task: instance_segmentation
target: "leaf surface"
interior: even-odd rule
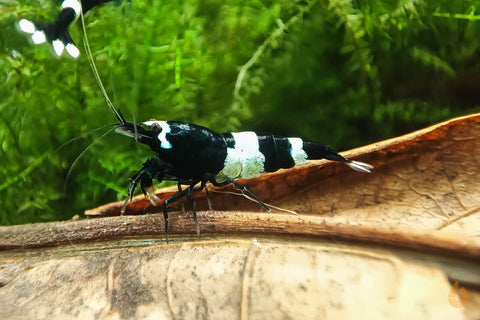
[[[450,120],[414,133],[347,152],[344,156],[375,165],[373,174],[360,174],[341,164],[321,161],[243,181],[259,198],[275,206],[296,211],[297,215],[285,212],[263,212],[258,205],[237,194],[240,190],[211,188],[211,201],[215,210],[208,210],[205,193],[195,194],[201,238],[196,238],[189,200],[184,202],[188,214],[181,214],[180,207],[172,206],[170,216],[170,243],[165,245],[161,207],[152,206],[140,195],[128,207],[130,215],[118,216],[122,202],[108,204],[86,212],[96,219],[6,227],[0,227],[0,317],[20,319],[37,318],[89,318],[242,319],[320,319],[354,318],[359,319],[480,319],[480,226],[478,209],[480,201],[480,114]],[[173,194],[177,188],[157,190],[157,194],[162,200]]]

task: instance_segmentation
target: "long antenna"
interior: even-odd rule
[[[100,89],[104,96],[106,100],[107,104],[112,111],[120,122],[120,123],[124,124],[125,120],[119,111],[115,108],[108,95],[105,89],[102,81],[100,77],[94,61],[93,56],[91,52],[87,35],[84,19],[83,10],[81,10],[80,17],[81,17],[82,27],[84,35],[84,46],[88,56],[90,65]]]
[[[76,158],[71,165],[69,169],[65,178],[63,192],[66,193],[67,186],[68,180],[72,172],[74,167],[75,167],[82,156],[94,145],[102,139],[114,129],[109,129],[109,130],[102,134],[101,136],[97,138],[82,151]],[[54,151],[56,151],[63,147],[67,144],[84,137],[78,137],[72,139],[64,144],[63,144],[58,148]],[[88,134],[103,129],[106,127],[113,126],[111,125],[106,125],[92,131],[86,134]]]

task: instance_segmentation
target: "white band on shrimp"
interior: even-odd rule
[[[292,158],[295,162],[296,165],[299,165],[308,163],[307,158],[307,154],[303,149],[303,140],[300,138],[288,138],[289,141],[291,145],[290,152]]]

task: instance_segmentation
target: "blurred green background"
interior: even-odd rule
[[[87,32],[94,58],[109,95],[116,106],[120,107],[128,120],[144,121],[150,118],[187,121],[207,126],[217,131],[254,130],[324,142],[339,151],[400,135],[455,116],[475,112],[480,104],[480,15],[476,15],[480,1],[325,0],[321,1],[226,1],[212,0],[158,1],[126,0],[111,2],[93,9],[85,16]],[[123,136],[108,131],[104,126],[116,122],[91,72],[84,46],[80,20],[70,27],[71,35],[81,49],[81,58],[56,57],[48,45],[33,46],[28,36],[16,30],[16,22],[22,18],[38,21],[53,21],[59,11],[60,1],[28,1],[0,0],[0,225],[67,219],[106,202],[125,199],[129,178],[152,153],[149,148]]]

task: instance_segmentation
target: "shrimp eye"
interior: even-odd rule
[[[153,131],[160,131],[162,130],[160,124],[156,123],[158,122],[154,122],[150,125],[150,129]]]

